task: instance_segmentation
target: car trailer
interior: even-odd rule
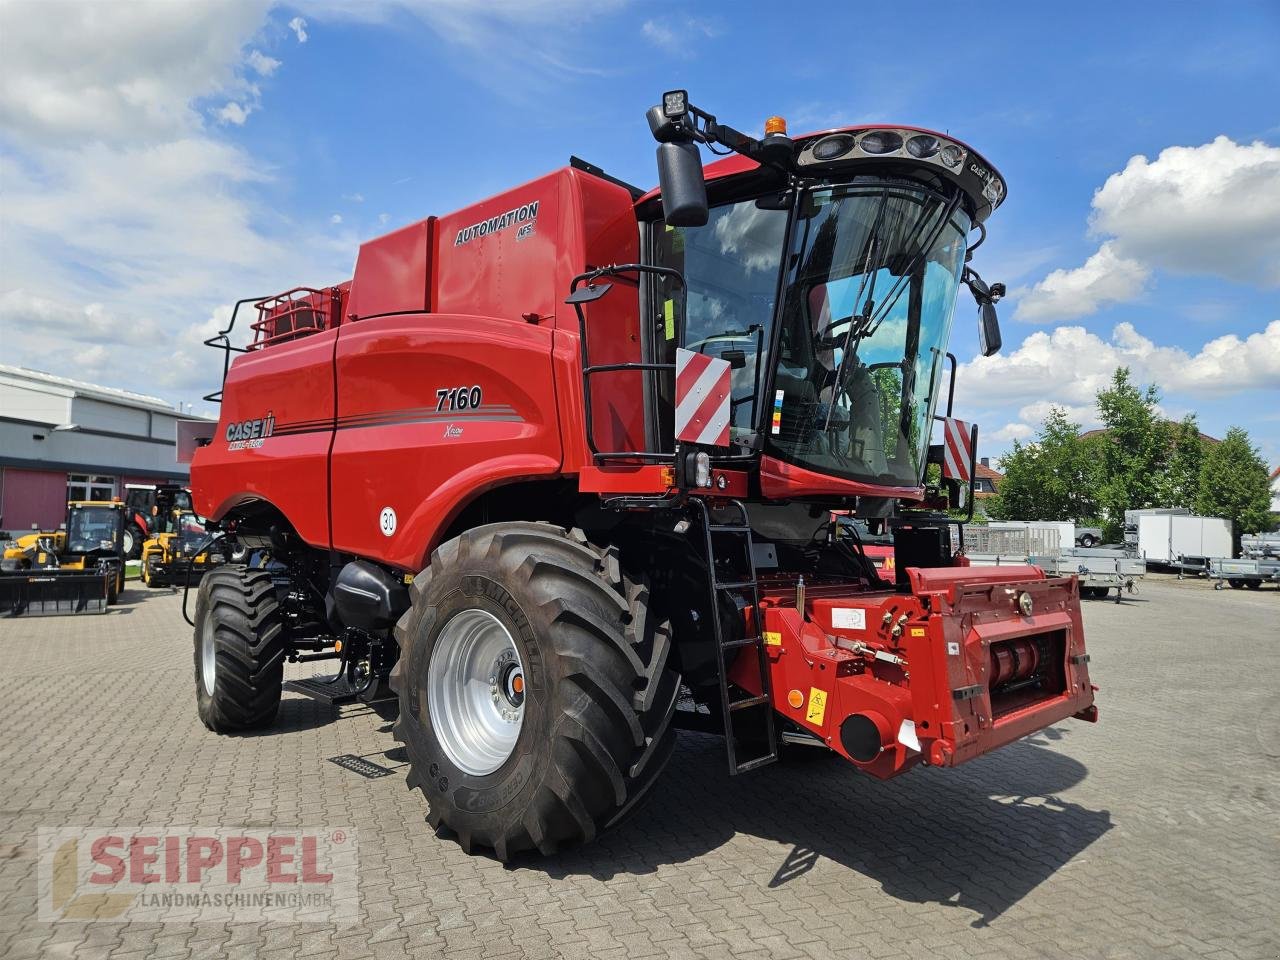
[[[1258,590],[1265,582],[1280,585],[1280,559],[1241,558],[1237,559],[1221,558],[1211,558],[1209,562],[1209,576],[1216,580],[1214,587],[1218,590],[1223,589],[1224,583],[1235,589],[1249,588]]]

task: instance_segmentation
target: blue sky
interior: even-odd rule
[[[1119,361],[1161,384],[1170,416],[1195,410],[1208,434],[1244,425],[1272,464],[1280,462],[1280,104],[1280,7],[1275,4],[922,4],[905,16],[900,5],[848,3],[781,9],[777,4],[681,4],[504,0],[497,2],[34,4],[6,0],[0,14],[0,359],[197,403],[215,375],[216,359],[198,345],[237,297],[346,278],[360,240],[432,213],[443,213],[562,164],[572,152],[642,186],[654,182],[653,147],[642,114],[664,89],[686,86],[695,102],[748,131],[780,112],[796,131],[881,120],[948,130],[981,151],[1007,177],[1009,193],[974,264],[986,279],[1008,283],[1002,356],[977,362],[974,307],[961,298],[952,349],[964,360],[958,402],[982,427],[984,453],[997,454],[1031,432],[1053,402],[1090,426],[1090,396]]]

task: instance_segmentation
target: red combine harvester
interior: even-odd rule
[[[220,423],[191,464],[196,510],[255,563],[215,568],[199,585],[194,660],[199,716],[212,731],[227,732],[271,724],[280,702],[284,661],[335,658],[341,666],[332,681],[290,681],[320,699],[399,697],[395,734],[408,751],[408,783],[425,793],[431,824],[504,859],[526,848],[549,853],[589,840],[632,810],[669,759],[677,725],[723,732],[731,775],[764,766],[795,744],[835,751],[869,774],[886,779],[921,763],[952,767],[1066,718],[1097,719],[1074,578],[1052,579],[1035,566],[969,569],[952,511],[971,501],[976,429],[950,417],[956,363],[947,346],[959,286],[977,298],[984,353],[1000,348],[994,305],[1004,288],[986,285],[967,264],[1006,188],[988,161],[952,137],[904,126],[858,126],[791,139],[777,117],[758,140],[722,124],[673,90],[647,116],[658,146],[660,190],[640,191],[575,158],[568,167],[452,214],[426,219],[361,245],[351,281],[240,302],[256,310],[251,344],[234,348],[231,327],[209,342],[226,350]],[[857,528],[892,536],[894,569],[883,578],[862,546]],[[699,145],[727,155],[703,171]],[[935,419],[945,442],[930,445]]]

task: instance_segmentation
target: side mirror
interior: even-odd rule
[[[689,142],[663,142],[657,147],[657,162],[664,217],[668,226],[683,227],[703,226],[708,222],[709,212],[701,158],[696,144]]]
[[[983,300],[980,305],[979,328],[979,342],[981,356],[990,357],[998,353],[1002,345],[1002,338],[996,308],[992,300]]]

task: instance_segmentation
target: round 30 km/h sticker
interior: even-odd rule
[[[389,506],[383,508],[380,515],[379,523],[381,531],[384,536],[390,537],[395,533],[397,526],[397,516],[395,510]]]

